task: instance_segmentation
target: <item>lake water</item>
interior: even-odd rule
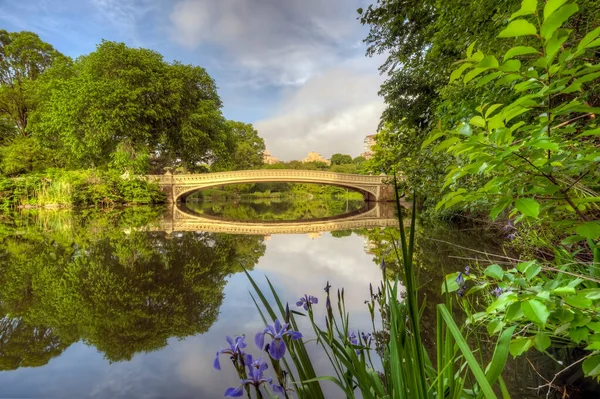
[[[241,268],[245,267],[264,288],[267,275],[283,298],[293,305],[300,296],[308,293],[323,299],[316,307],[316,319],[323,316],[324,287],[328,280],[334,289],[344,287],[353,329],[367,331],[371,321],[364,301],[369,298],[369,284],[380,282],[382,258],[393,272],[394,262],[389,240],[398,234],[397,228],[374,228],[374,219],[389,220],[389,211],[366,207],[361,202],[317,200],[294,202],[260,200],[223,203],[199,203],[176,209],[139,207],[114,210],[48,211],[2,217],[0,225],[1,250],[0,255],[0,398],[157,398],[221,398],[226,388],[239,382],[226,356],[221,359],[222,371],[212,369],[215,351],[226,345],[224,336],[247,334],[251,351],[258,355],[252,338],[263,326],[249,294],[250,285]],[[497,241],[478,228],[418,227],[416,258],[422,291],[431,309],[440,299],[440,286],[443,274],[462,269],[473,253],[464,248],[498,251]],[[531,371],[521,364],[508,364],[505,377],[515,397],[531,397]],[[232,223],[267,226],[275,231],[263,230],[261,234],[228,234]],[[425,342],[434,340],[432,312],[426,312],[424,318]],[[325,361],[315,358],[317,372],[328,373]],[[329,398],[339,397],[330,386],[324,386]],[[305,231],[297,234],[278,234],[277,231]],[[327,232],[332,226],[353,228]],[[369,218],[360,219],[361,212],[371,212]]]

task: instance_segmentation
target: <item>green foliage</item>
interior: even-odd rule
[[[8,32],[2,29],[0,33],[0,119],[4,128],[0,129],[1,136],[0,141],[4,142],[17,135],[22,136],[29,136],[28,120],[31,110],[35,109],[36,103],[35,92],[32,87],[33,82],[37,79],[58,59],[66,59],[63,55],[58,52],[49,44],[42,41],[37,34],[25,31],[19,32]]]
[[[146,231],[149,226],[155,226],[160,212],[155,209],[129,208],[121,212],[87,211],[77,214],[65,211],[16,218],[1,227],[1,234],[0,295],[0,333],[0,369],[5,370],[43,365],[66,349],[71,344],[80,340],[97,348],[110,361],[129,360],[137,353],[153,351],[165,347],[169,338],[180,338],[205,332],[216,320],[222,300],[226,276],[241,271],[241,265],[251,269],[266,250],[261,236],[239,237],[199,232],[167,236],[161,231]]]
[[[526,62],[530,65],[526,70],[519,62],[507,69],[507,64],[515,60],[481,66],[487,57],[480,60],[470,57],[463,62],[464,70],[481,71],[488,74],[472,80],[471,85],[483,80],[487,86],[494,80],[512,93],[512,100],[506,104],[484,104],[476,108],[476,115],[449,131],[437,130],[430,139],[445,138],[432,149],[446,152],[454,157],[454,165],[446,176],[444,185],[452,191],[440,202],[440,206],[450,207],[480,201],[487,203],[494,218],[505,210],[518,218],[547,219],[559,222],[565,231],[573,233],[572,242],[577,240],[577,230],[582,229],[589,239],[596,239],[594,224],[589,224],[598,210],[599,168],[600,153],[597,149],[596,121],[594,115],[599,110],[590,104],[589,93],[582,87],[600,76],[598,65],[590,63],[586,57],[598,45],[593,42],[600,34],[600,30],[592,31],[580,41],[569,40],[572,31],[559,28],[578,6],[568,3],[552,13],[545,11],[548,16],[535,30],[544,32],[537,42],[535,56]],[[462,180],[470,179],[480,182],[475,190],[460,189]],[[516,48],[507,50],[511,57],[518,53]],[[557,13],[562,16],[555,21],[552,17]],[[471,81],[468,72],[463,82]]]
[[[193,168],[196,163],[213,161],[224,155],[227,127],[220,111],[221,105],[214,82],[204,69],[182,64],[165,62],[160,54],[150,50],[129,48],[122,43],[104,41],[91,53],[77,59],[70,70],[62,76],[51,73],[40,78],[41,105],[34,115],[32,130],[42,138],[48,140],[58,137],[60,142],[57,151],[61,151],[71,165],[78,167],[91,167],[107,164],[120,145],[126,145],[129,154],[146,154],[159,150],[162,165],[171,165],[178,159],[186,168]]]
[[[331,155],[331,164],[333,165],[337,165],[350,164],[353,162],[353,158],[349,155],[338,153]]]
[[[552,226],[563,241],[555,245],[553,263],[535,260],[521,261],[508,270],[496,265],[487,266],[481,278],[469,277],[485,287],[495,286],[496,300],[490,300],[485,312],[470,313],[470,323],[487,325],[490,335],[505,326],[518,326],[521,335],[511,343],[511,353],[517,357],[532,347],[544,352],[557,340],[585,347],[589,352],[585,358],[584,374],[597,378],[600,374],[596,368],[596,352],[600,338],[595,329],[599,323],[597,310],[600,291],[598,284],[600,235],[598,190],[600,186],[597,114],[592,87],[600,75],[595,48],[600,45],[600,29],[591,30],[581,37],[566,27],[575,24],[569,20],[579,9],[578,4],[561,1],[547,1],[542,11],[535,1],[525,0],[498,37],[535,36],[524,46],[515,46],[506,51],[501,64],[494,56],[470,50],[451,80],[459,80],[465,72],[462,84],[489,87],[492,83],[508,92],[505,103],[483,103],[474,109],[476,114],[459,123],[453,130],[436,129],[424,146],[438,141],[432,151],[443,151],[452,156],[453,164],[446,176],[444,186],[450,190],[437,206],[448,208],[467,205],[477,202],[487,204],[492,219],[504,214],[518,222]],[[472,191],[462,188],[464,180],[478,182]],[[520,226],[511,226],[517,235]]]
[[[0,178],[0,200],[4,209],[19,207],[42,207],[46,206],[59,207],[86,206],[107,206],[124,203],[137,204],[163,203],[165,195],[160,190],[157,184],[135,177],[122,176],[115,172],[104,172],[96,170],[65,171],[58,169],[51,169],[42,174],[29,174],[21,177],[11,178]]]
[[[211,170],[215,171],[223,169],[228,170],[244,170],[259,169],[263,164],[263,153],[265,149],[264,141],[259,135],[252,125],[241,122],[227,121],[227,125],[229,130],[229,136],[228,140],[232,142],[230,147],[232,147],[230,156],[220,159],[219,162],[211,167]]]

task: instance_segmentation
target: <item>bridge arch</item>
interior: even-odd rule
[[[312,184],[316,184],[339,187],[344,188],[350,189],[361,193],[364,197],[365,201],[376,201],[376,197],[373,193],[368,191],[363,188],[357,187],[349,184],[337,183],[318,183],[311,181],[297,181],[291,182],[284,180],[279,181],[275,180],[270,181],[271,182],[289,183],[300,184],[305,183]],[[239,183],[241,182],[218,183],[213,184],[209,185],[204,185],[199,188],[190,188],[180,192],[175,198],[175,202],[184,202],[187,197],[195,193],[200,192],[203,190],[212,188],[217,187],[239,184],[256,183],[266,183],[263,181],[258,182],[247,182]]]
[[[388,185],[389,176],[374,176],[338,173],[326,171],[293,170],[277,169],[263,169],[259,170],[238,171],[183,175],[173,175],[169,174],[148,176],[149,180],[158,182],[162,189],[167,195],[170,202],[176,202],[188,196],[193,192],[212,187],[233,184],[272,182],[303,183],[310,183],[330,185],[351,188],[363,193],[367,201],[389,201],[393,199],[393,189]]]

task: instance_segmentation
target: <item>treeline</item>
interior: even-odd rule
[[[222,105],[215,82],[203,68],[164,60],[158,52],[141,48],[131,48],[122,43],[102,41],[92,53],[72,59],[62,54],[31,32],[9,32],[0,29],[0,170],[5,178],[35,173],[44,175],[49,169],[110,171],[121,174],[164,173],[166,169],[195,172],[254,168],[262,164],[264,142],[252,125],[228,120],[222,115]]]
[[[280,162],[272,165],[267,164],[263,165],[263,168],[268,169],[287,169],[310,170],[327,170],[339,173],[364,174],[372,173],[367,160],[364,156],[358,156],[352,159],[352,156],[345,154],[337,153],[332,155],[330,164],[323,162],[316,161],[312,162],[305,162],[294,160],[287,162]]]

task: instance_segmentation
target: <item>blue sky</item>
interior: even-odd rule
[[[226,117],[254,124],[272,154],[286,160],[304,158],[308,151],[317,151],[328,157],[337,152],[360,155],[364,136],[374,133],[384,104],[377,94],[382,79],[377,70],[383,59],[364,57],[365,47],[362,41],[368,31],[356,20],[358,7],[365,6],[365,0],[0,0],[0,27],[9,31],[32,30],[64,54],[74,57],[91,52],[102,39],[125,42],[128,46],[150,48],[159,52],[169,61],[175,60],[204,67],[217,82]]]

